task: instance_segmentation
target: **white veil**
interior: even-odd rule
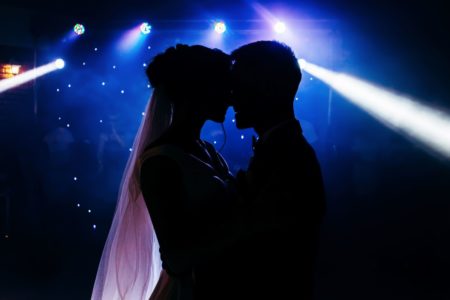
[[[145,147],[161,135],[170,126],[172,113],[170,103],[155,89],[146,108],[145,115],[135,138],[131,154],[128,160],[121,183],[115,213],[98,268],[91,300],[114,300],[119,299],[148,300],[159,278],[162,269],[158,243],[146,205],[141,192],[139,181],[140,158]]]

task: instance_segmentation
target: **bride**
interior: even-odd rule
[[[134,299],[192,299],[201,293],[202,281],[207,275],[212,262],[233,239],[232,226],[225,225],[231,223],[236,200],[232,176],[225,161],[212,145],[200,139],[201,128],[207,119],[222,123],[225,118],[230,92],[229,74],[231,63],[229,56],[219,50],[198,46],[177,45],[156,56],[148,66],[146,73],[153,88],[153,94],[146,109],[145,117],[136,136],[131,154],[127,164],[121,184],[115,214],[99,265],[92,295],[93,300]]]

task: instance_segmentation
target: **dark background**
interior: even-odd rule
[[[230,43],[224,45],[225,52],[256,37],[245,28],[259,25],[260,18],[249,1],[178,1],[142,2],[134,1],[83,1],[71,2],[49,1],[5,1],[0,4],[0,63],[21,62],[26,66],[41,65],[58,56],[65,56],[66,69],[44,76],[36,82],[0,95],[1,168],[0,201],[0,299],[89,299],[99,259],[113,213],[118,184],[139,122],[139,116],[150,93],[141,66],[158,52],[175,43],[197,41],[208,29],[208,21],[219,16],[230,25]],[[304,73],[296,104],[297,116],[303,121],[305,134],[316,150],[322,165],[328,198],[328,212],[324,222],[317,278],[317,299],[450,299],[449,275],[450,261],[450,163],[378,122],[333,92],[332,105],[328,109],[329,87]],[[288,12],[291,18],[306,20],[308,37],[296,53],[322,66],[350,74],[411,97],[449,113],[449,23],[444,3],[434,1],[313,1],[257,2],[266,7]],[[145,47],[124,58],[105,50],[126,29],[148,19],[154,26],[150,42],[152,49],[147,52]],[[233,127],[231,110],[225,123],[227,139],[222,151],[233,172],[245,167],[250,155],[250,131],[238,131]],[[61,42],[63,36],[77,21],[87,26],[86,36],[72,44]],[[202,136],[220,148],[225,138],[219,125],[207,124]],[[101,159],[105,168],[99,169],[99,146],[101,138],[111,133],[114,127],[123,144],[112,138]],[[107,82],[105,91],[99,86],[102,81]],[[99,46],[99,56],[91,50]],[[117,64],[119,73],[110,69]]]

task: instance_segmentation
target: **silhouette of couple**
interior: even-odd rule
[[[301,72],[292,50],[284,44],[274,41],[258,41],[241,47],[228,55],[219,50],[199,46],[177,45],[156,56],[147,68],[146,73],[153,88],[153,93],[137,136],[122,181],[115,215],[99,266],[92,299],[209,299],[312,299],[314,269],[319,227],[325,209],[325,199],[320,167],[314,151],[302,135],[302,129],[294,114],[293,103],[301,78]],[[253,144],[254,154],[246,171],[239,171],[236,178],[230,173],[225,159],[207,142],[200,139],[200,132],[206,120],[223,122],[229,106],[234,108],[237,128],[253,128],[259,137]]]

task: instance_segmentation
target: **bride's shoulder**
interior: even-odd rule
[[[175,161],[177,156],[178,157],[183,154],[183,150],[178,146],[176,144],[168,143],[159,143],[157,144],[152,144],[145,148],[140,157],[140,161],[143,162],[151,157],[164,156],[174,159]]]

